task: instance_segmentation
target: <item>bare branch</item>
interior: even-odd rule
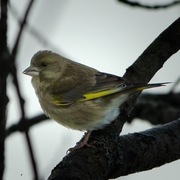
[[[46,39],[36,28],[31,26],[28,22],[27,20],[26,24],[26,28],[27,32],[29,32],[31,36],[35,38],[38,42],[39,44],[40,42],[43,46],[48,47],[51,49],[52,49],[57,52],[60,50],[56,47],[56,46],[49,42],[50,41]],[[10,11],[15,19],[18,23],[20,25],[21,25],[21,21],[19,17],[18,18],[18,13],[15,8],[11,5],[9,5]]]
[[[125,175],[137,172],[151,169],[176,160],[180,158],[180,130],[180,119],[163,126],[149,130],[137,133],[130,134],[118,137],[113,137],[100,133],[94,131],[91,139],[93,142],[94,148],[82,148],[67,155],[54,169],[51,175],[48,180],[66,179],[70,180],[79,179],[77,180],[92,179],[96,179],[105,180],[119,177]],[[84,171],[80,171],[81,168]]]
[[[1,8],[0,13],[1,13],[0,18],[0,37],[1,41],[0,46],[0,103],[1,101],[0,106],[0,175],[1,179],[3,177],[4,169],[4,149],[5,135],[6,117],[6,108],[8,103],[7,88],[7,78],[10,66],[9,65],[9,54],[7,46],[7,8],[8,0],[1,0],[0,5]]]
[[[132,111],[131,115],[128,120],[129,124],[130,123],[132,122],[134,118],[139,118],[147,121],[155,125],[160,124],[164,124],[172,121],[180,117],[180,93],[157,94],[149,94],[145,93],[140,96],[133,110]]]
[[[39,115],[29,119],[25,119],[27,120],[25,122],[20,120],[19,119],[18,123],[11,125],[6,131],[6,138],[13,134],[13,133],[18,132],[23,132],[27,129],[29,129],[33,126],[39,123],[49,120],[49,119],[45,114],[41,114]]]
[[[160,34],[138,58],[131,66],[127,68],[126,72],[123,77],[129,82],[139,82],[140,79],[142,83],[143,82],[148,83],[153,76],[155,75],[158,70],[162,68],[164,63],[175,53],[180,49],[180,19],[179,17],[176,21]],[[131,111],[134,106],[136,101],[139,94],[138,94],[131,97],[128,102],[126,102],[124,106],[121,107],[126,111],[128,117],[129,116],[130,116]],[[123,123],[126,121],[122,115],[120,117],[119,115],[118,120],[117,120],[110,125],[110,129],[111,127],[114,132],[115,130],[118,134],[122,131]]]
[[[110,178],[114,178],[125,175],[137,172],[151,169],[176,160],[180,159],[180,155],[179,150],[180,152],[180,119],[168,124],[149,130],[137,133],[125,135],[126,136],[121,136],[118,140],[118,144],[122,154],[123,160],[121,155],[115,162],[115,169],[112,168],[112,170],[110,174]]]
[[[174,54],[180,49],[180,40],[179,42],[180,36],[180,18],[179,18],[172,24],[156,38],[138,58],[127,70],[124,76],[124,78],[125,78],[134,82],[136,82],[140,80],[143,82],[149,82],[150,80],[159,69],[162,68],[163,64]]]
[[[22,35],[24,28],[26,24],[27,18],[32,7],[34,0],[30,0],[25,13],[24,18],[21,24],[19,32],[16,39],[15,44],[12,51],[12,57],[11,55],[12,65],[11,74],[13,78],[13,82],[15,86],[16,89],[19,102],[21,111],[21,119],[20,121],[25,124],[26,118],[26,116],[24,108],[24,104],[25,102],[22,96],[20,91],[19,84],[17,76],[17,71],[15,63],[16,57],[18,50],[19,45]],[[30,160],[31,158],[32,167],[34,174],[34,179],[37,180],[39,179],[38,175],[37,166],[35,159],[33,150],[30,136],[28,130],[29,129],[25,129],[25,131],[24,131],[26,139],[29,152]]]
[[[136,7],[148,9],[150,10],[161,9],[167,8],[180,4],[180,0],[176,0],[172,2],[166,4],[156,5],[145,5],[138,2],[134,2],[133,0],[133,2],[128,0],[117,0],[120,2],[133,7]]]
[[[20,26],[20,30],[19,31],[16,39],[15,44],[12,51],[12,55],[14,59],[14,62],[17,54],[17,53],[19,45],[22,35],[25,25],[26,27],[26,22],[31,9],[34,2],[34,0],[30,0],[26,10],[25,12],[24,19],[23,18],[22,22]]]

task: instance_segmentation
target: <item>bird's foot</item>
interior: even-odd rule
[[[75,150],[79,149],[85,146],[90,147],[95,147],[92,145],[88,144],[89,136],[90,138],[91,131],[88,131],[85,136],[82,142],[76,144],[76,146],[68,149],[67,152],[71,152]]]

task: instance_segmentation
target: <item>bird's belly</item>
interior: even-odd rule
[[[104,126],[112,122],[119,114],[119,103],[113,102],[107,106],[108,105],[102,105],[95,101],[86,101],[79,103],[75,103],[71,105],[62,107],[62,106],[49,105],[45,107],[43,105],[42,107],[46,114],[51,118],[55,120],[62,125],[69,128],[78,130],[83,131],[102,129]]]

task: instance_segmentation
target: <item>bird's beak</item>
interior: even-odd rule
[[[38,76],[39,75],[39,71],[36,67],[32,66],[30,66],[22,72],[25,74],[33,77],[35,76]]]

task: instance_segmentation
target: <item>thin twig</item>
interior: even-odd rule
[[[13,133],[18,132],[24,132],[26,128],[29,129],[33,126],[39,123],[44,122],[50,119],[44,114],[39,114],[41,115],[38,115],[29,119],[26,119],[26,122],[24,126],[24,123],[21,121],[16,121],[19,122],[12,125],[6,129],[6,138],[13,134]]]
[[[11,73],[11,74],[13,77],[13,82],[15,86],[17,93],[20,105],[21,113],[21,120],[19,121],[23,121],[22,122],[25,126],[25,132],[24,130],[25,136],[27,143],[28,148],[31,161],[32,165],[32,167],[34,174],[34,180],[38,180],[39,179],[38,176],[38,172],[35,158],[33,150],[32,145],[31,139],[29,134],[29,130],[26,125],[26,114],[24,108],[24,104],[25,102],[22,96],[20,91],[19,84],[17,76],[16,68],[12,68],[14,69]]]
[[[39,42],[37,43],[41,43],[44,47],[50,47],[48,48],[55,50],[53,51],[59,52],[59,50],[56,46],[49,42],[49,40],[48,40],[36,29],[34,28],[36,27],[32,27],[27,21],[26,24],[26,29],[28,33],[29,31],[30,35],[31,35]],[[15,19],[18,23],[20,25],[21,25],[21,21],[18,14],[17,10],[13,6],[9,4],[9,7],[10,11]]]
[[[34,0],[30,0],[30,1],[25,12],[25,14],[20,26],[20,29],[17,36],[14,47],[13,46],[12,54],[14,58],[15,61],[15,57],[16,57],[19,45],[22,35],[24,29],[26,25],[27,19],[31,9],[32,9],[32,6],[34,2]]]
[[[13,78],[13,82],[16,88],[17,93],[20,105],[21,113],[21,120],[25,125],[26,123],[26,118],[24,106],[25,101],[24,100],[22,96],[20,91],[19,84],[17,76],[17,70],[15,64],[16,57],[18,50],[19,45],[22,35],[25,25],[26,27],[26,22],[30,11],[32,8],[32,7],[34,0],[30,0],[30,1],[25,12],[24,18],[21,24],[20,29],[17,36],[14,47],[13,46],[12,55],[12,60],[13,66],[11,72],[11,74]],[[34,174],[34,179],[37,180],[39,179],[38,174],[37,166],[36,161],[35,159],[33,150],[31,140],[29,134],[28,129],[26,126],[25,133],[25,137],[27,142],[28,150],[29,148],[29,153],[32,165],[32,167]]]
[[[138,7],[148,9],[150,10],[161,9],[167,8],[180,4],[180,0],[176,0],[172,2],[166,4],[156,5],[145,5],[138,2],[134,2],[127,0],[117,0],[120,2],[128,5],[134,7]]]

